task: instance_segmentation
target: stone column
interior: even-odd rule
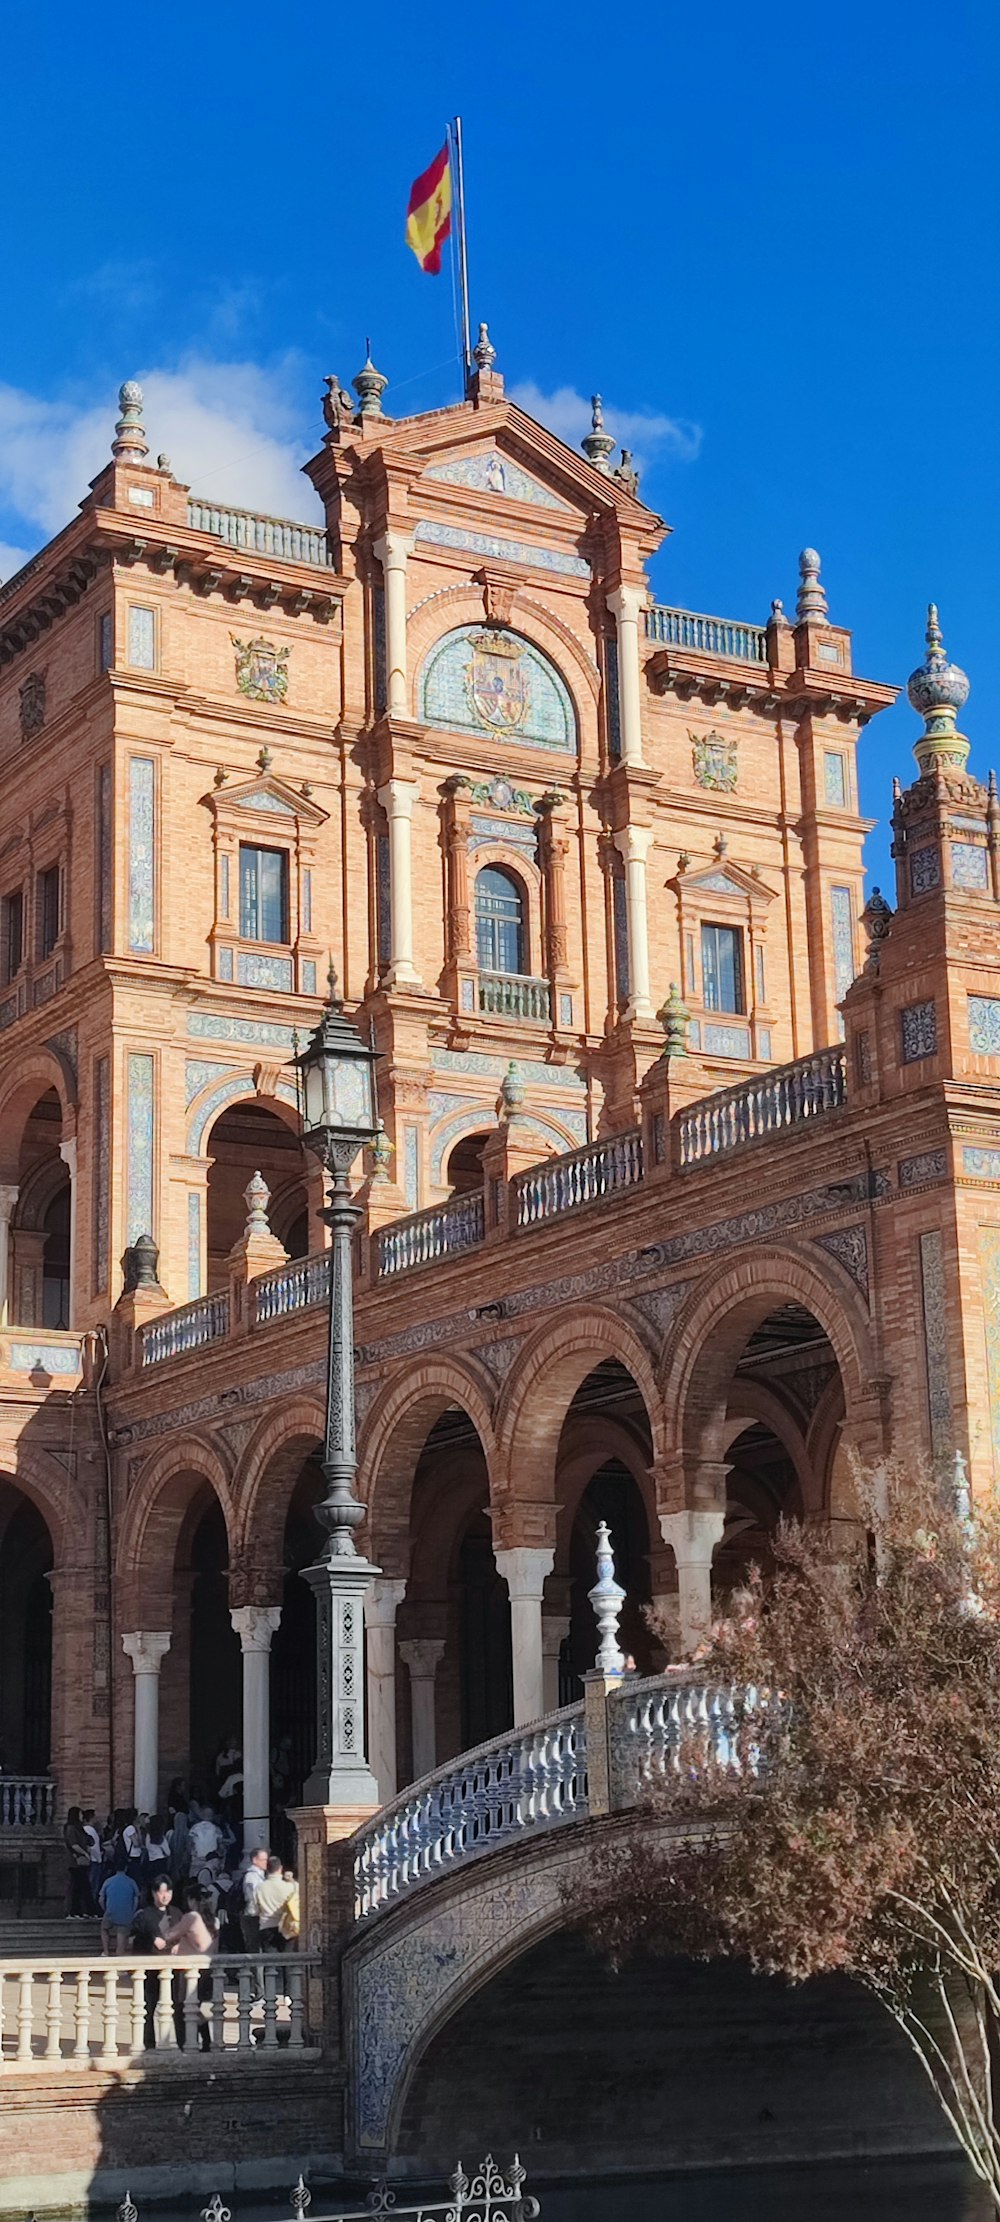
[[[124,1634],[122,1638],[123,1649],[132,1662],[134,1681],[134,1744],[133,1801],[137,1810],[152,1814],[157,1810],[159,1786],[159,1679],[161,1663],[170,1645],[170,1631],[140,1631]]]
[[[677,1567],[679,1596],[679,1641],[682,1655],[688,1655],[707,1635],[712,1619],[711,1574],[713,1554],[723,1535],[725,1516],[721,1509],[690,1509],[659,1515],[661,1532],[665,1543],[672,1549]]]
[[[651,1000],[647,908],[646,861],[653,834],[652,828],[631,824],[615,835],[615,842],[625,866],[630,994],[625,1016],[652,1025],[654,1014]]]
[[[411,1706],[414,1780],[419,1780],[433,1772],[437,1762],[436,1751],[435,1680],[437,1669],[444,1655],[445,1643],[443,1639],[414,1639],[400,1644],[399,1651],[409,1670],[411,1689]]]
[[[370,1767],[377,1780],[380,1802],[389,1803],[397,1791],[396,1724],[396,1615],[406,1591],[406,1581],[378,1578],[372,1585],[365,1598],[366,1659],[368,1714],[367,1750]]]
[[[419,791],[416,782],[393,777],[378,792],[378,800],[388,817],[390,872],[390,965],[387,984],[421,986],[413,960],[413,932],[411,819],[413,807]]]
[[[70,1180],[69,1244],[69,1292],[67,1326],[72,1327],[75,1311],[75,1277],[77,1253],[77,1140],[75,1136],[59,1142],[59,1155],[68,1169]]]
[[[388,528],[373,545],[373,551],[383,568],[385,599],[386,703],[389,717],[409,717],[406,623],[406,583],[407,563],[413,544],[412,536]]]
[[[542,1667],[543,1709],[546,1714],[559,1709],[559,1664],[562,1645],[569,1635],[570,1627],[570,1617],[568,1613],[554,1614],[544,1613],[542,1619]]]
[[[0,1185],[0,1329],[8,1324],[10,1276],[10,1225],[17,1202],[19,1191],[15,1185]]]
[[[542,1598],[545,1580],[553,1572],[555,1552],[553,1546],[516,1546],[495,1551],[496,1564],[501,1577],[506,1580],[510,1597],[513,1676],[514,1723],[518,1727],[541,1717],[545,1711],[542,1630]]]
[[[645,598],[645,590],[637,586],[622,584],[607,596],[608,605],[616,619],[618,650],[619,701],[622,762],[641,767],[643,763],[641,713],[641,674],[639,644],[639,621]]]
[[[270,1646],[281,1619],[281,1607],[250,1604],[230,1609],[230,1621],[241,1642],[243,1685],[242,1749],[243,1757],[243,1829],[245,1854],[270,1843]]]

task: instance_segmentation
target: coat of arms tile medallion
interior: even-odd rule
[[[281,648],[261,636],[245,641],[230,635],[236,654],[236,677],[239,690],[245,697],[274,705],[282,704],[287,696],[289,647]]]
[[[704,736],[690,734],[695,779],[702,787],[718,791],[730,792],[736,790],[738,777],[738,748],[735,740],[727,739],[714,730]]]

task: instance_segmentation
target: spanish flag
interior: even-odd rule
[[[423,271],[438,275],[441,267],[441,250],[451,230],[452,182],[449,144],[447,140],[429,167],[413,184],[408,205],[406,239]]]

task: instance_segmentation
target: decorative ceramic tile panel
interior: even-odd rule
[[[313,893],[313,874],[311,868],[304,868],[302,876],[302,916],[301,921],[303,933],[312,933],[313,917],[312,903]]]
[[[514,739],[529,746],[570,751],[576,748],[576,720],[565,682],[545,655],[520,635],[501,627],[475,626],[452,631],[434,646],[424,662],[419,688],[420,716],[427,725]]]
[[[222,1081],[200,1102],[189,1120],[186,1138],[186,1154],[193,1157],[200,1155],[205,1137],[220,1110],[232,1102],[251,1098],[254,1092],[250,1075],[234,1073],[229,1079]],[[275,1091],[278,1097],[298,1111],[299,1105],[295,1082],[280,1080]]]
[[[231,982],[233,978],[233,953],[231,947],[225,946],[218,951],[218,978],[224,982]]]
[[[995,1475],[1000,1479],[1000,1227],[990,1226],[979,1229],[979,1252],[992,1443]]]
[[[952,1411],[947,1349],[947,1323],[942,1241],[940,1230],[935,1229],[923,1233],[919,1240],[923,1322],[929,1413],[932,1448],[936,1457],[943,1457],[952,1447]]]
[[[970,1047],[976,1054],[1000,1056],[1000,998],[970,995],[968,999],[968,1010]]]
[[[903,1008],[900,1013],[901,1029],[902,1057],[904,1063],[914,1062],[935,1054],[937,1049],[936,1008],[933,1000],[927,1000]]]
[[[93,1122],[94,1144],[92,1286],[94,1295],[105,1294],[108,1285],[109,1246],[110,1131],[110,1068],[108,1056],[95,1059],[93,1078]]]
[[[962,1152],[964,1173],[971,1177],[989,1181],[1000,1181],[1000,1149],[965,1145]]]
[[[293,987],[293,964],[290,958],[271,956],[257,952],[240,950],[237,954],[237,980],[239,984],[282,992],[291,992]]]
[[[96,815],[97,883],[95,899],[95,929],[97,954],[107,953],[112,949],[113,929],[113,849],[112,769],[110,764],[102,764],[97,772]]]
[[[8,1346],[8,1362],[13,1371],[28,1373],[44,1373],[50,1376],[61,1375],[76,1375],[81,1369],[80,1348],[78,1343],[72,1346],[17,1340],[11,1340]]]
[[[390,846],[388,833],[379,833],[376,837],[376,901],[377,957],[379,964],[388,965],[391,959],[391,889]]]
[[[230,856],[226,854],[220,858],[220,914],[223,919],[228,920],[230,916]]]
[[[920,1153],[899,1162],[898,1169],[899,1184],[901,1188],[911,1188],[943,1180],[947,1170],[946,1150],[941,1148]]]
[[[187,1059],[185,1065],[185,1106],[189,1107],[201,1090],[216,1081],[231,1070],[231,1066],[225,1061],[202,1059]]]
[[[407,1124],[404,1128],[403,1168],[404,1172],[404,1195],[409,1209],[417,1210],[419,1202],[419,1137],[418,1128]]]
[[[436,545],[565,575],[586,579],[590,578],[590,566],[584,559],[560,550],[537,547],[519,541],[482,533],[467,528],[424,520],[416,524],[414,542]]]
[[[304,960],[302,967],[302,992],[307,995],[315,995],[317,991],[317,969],[315,960]]]
[[[562,1028],[572,1028],[573,1022],[573,1002],[572,995],[567,993],[560,993],[559,1000],[559,1023]]]
[[[461,981],[461,1009],[465,1012],[473,1012],[475,1008],[475,983],[470,979],[466,978]]]
[[[384,714],[387,701],[387,666],[384,586],[374,585],[372,589],[372,607],[374,678],[374,704],[376,715]]]
[[[723,871],[713,871],[698,875],[697,883],[698,889],[734,897],[739,897],[745,900],[745,891]]]
[[[128,767],[128,946],[131,953],[152,954],[155,946],[154,919],[155,887],[155,766],[151,759],[131,756]]]
[[[759,1053],[762,1060],[770,1061],[772,1057],[772,1039],[771,1030],[763,1027],[759,1032]]]
[[[570,507],[508,456],[503,455],[495,448],[487,452],[428,467],[423,475],[427,479],[465,486],[478,491],[502,495],[531,505],[567,513]]]
[[[609,755],[613,762],[621,758],[621,724],[619,658],[617,640],[608,636],[604,645],[607,712],[607,735]]]
[[[854,980],[856,968],[854,930],[854,897],[850,886],[833,886],[830,892],[832,939],[836,997],[838,1001],[844,997]]]
[[[199,1192],[191,1189],[188,1193],[188,1215],[187,1238],[188,1262],[188,1300],[193,1301],[202,1294],[201,1279],[201,1197]]]
[[[701,1049],[701,1027],[699,1019],[693,1018],[689,1021],[688,1032],[688,1044],[691,1049]]]
[[[958,889],[981,891],[988,887],[988,859],[985,847],[968,843],[952,841],[950,847],[951,874],[953,886]]]
[[[143,1234],[155,1234],[154,1205],[155,1064],[152,1055],[128,1052],[126,1064],[126,1242],[130,1246]]]
[[[824,799],[827,806],[833,808],[847,808],[847,791],[845,758],[838,752],[825,751],[824,756]]]
[[[855,1281],[867,1299],[869,1290],[868,1247],[865,1228],[860,1225],[852,1225],[817,1237],[817,1244],[838,1260]]]
[[[618,1001],[623,1004],[627,1002],[630,992],[630,974],[627,893],[624,877],[616,872],[612,878],[613,921],[616,975]]]
[[[266,790],[262,790],[242,796],[238,807],[262,813],[295,818],[295,812],[292,806],[282,798]]]
[[[934,844],[927,844],[911,852],[909,860],[910,890],[912,895],[918,896],[939,886],[941,880],[939,852]]]
[[[131,667],[151,671],[155,668],[155,617],[151,609],[131,604],[128,613],[127,639],[128,643],[128,662]]]
[[[516,847],[535,857],[537,850],[537,828],[535,824],[522,823],[515,819],[499,819],[473,814],[470,819],[470,833],[468,845],[470,851],[489,844],[498,843]]]
[[[734,1025],[722,1025],[705,1020],[703,1031],[703,1046],[705,1054],[749,1060],[751,1053],[750,1028]]]
[[[430,1050],[431,1066],[449,1076],[456,1073],[495,1076],[499,1082],[508,1070],[508,1058],[479,1051],[454,1051],[433,1043]],[[535,1060],[519,1060],[519,1071],[524,1079],[537,1081],[547,1088],[567,1089],[579,1094],[586,1093],[586,1079],[571,1065],[551,1065]]]
[[[114,634],[113,617],[111,613],[103,613],[99,622],[99,666],[101,673],[112,669],[114,654]]]
[[[292,1054],[295,1047],[295,1029],[275,1022],[237,1018],[211,1012],[192,1011],[187,1016],[187,1032],[190,1038],[242,1043],[246,1045],[281,1048]]]

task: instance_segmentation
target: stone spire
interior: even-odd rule
[[[807,547],[801,551],[799,558],[799,569],[800,579],[796,607],[796,618],[798,622],[825,623],[828,619],[828,608],[826,596],[820,580],[821,558],[815,549]]]
[[[907,683],[907,692],[911,705],[924,718],[925,732],[913,750],[922,776],[946,765],[964,771],[971,745],[957,730],[957,716],[968,698],[971,684],[963,670],[948,661],[938,620],[938,607],[933,603],[928,606],[927,651],[923,663],[911,675]]]
[[[116,463],[143,464],[149,452],[142,421],[143,397],[141,386],[136,381],[126,381],[119,390],[120,417],[116,425],[111,451]]]
[[[476,345],[472,350],[472,359],[480,373],[490,372],[494,369],[497,357],[496,350],[490,340],[487,322],[480,322],[478,329],[478,337]]]
[[[605,475],[610,475],[609,459],[616,445],[615,441],[604,429],[602,396],[595,394],[592,398],[592,429],[581,441],[581,448],[593,466]]]
[[[352,383],[359,397],[359,412],[362,419],[377,418],[383,416],[382,397],[389,382],[386,376],[378,371],[371,358],[370,340],[366,340],[366,361]]]

